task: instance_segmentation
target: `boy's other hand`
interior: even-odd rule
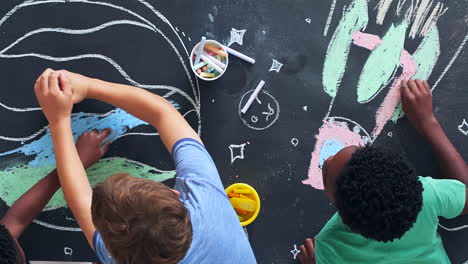
[[[300,251],[301,251],[298,256],[299,260],[301,264],[315,264],[315,250],[313,242],[313,240],[309,238],[308,237],[305,241],[305,243],[299,247]]]
[[[64,70],[57,71],[66,76],[69,80],[73,95],[73,104],[76,104],[82,101],[87,98],[88,94],[89,87],[93,79],[82,75]]]
[[[50,125],[54,125],[64,120],[70,120],[70,117],[73,105],[72,100],[72,92],[69,80],[65,75],[49,69],[47,69],[37,80],[34,88],[37,99]]]
[[[416,129],[420,132],[423,133],[432,126],[437,123],[437,121],[433,113],[432,102],[432,97],[430,89],[428,84],[426,81],[422,82],[421,80],[411,80],[407,81],[402,81],[401,88],[401,96],[403,109],[408,118]]]
[[[108,150],[111,142],[105,143],[107,144],[102,145],[102,143],[107,136],[109,136],[112,130],[108,128],[99,132],[96,130],[84,133],[79,137],[76,143],[77,152],[83,164],[84,168],[89,168],[99,160]]]

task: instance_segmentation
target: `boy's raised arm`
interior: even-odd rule
[[[414,81],[402,82],[401,91],[401,96],[403,105],[403,109],[408,118],[421,135],[425,137],[431,145],[437,156],[444,176],[445,178],[458,180],[468,186],[468,166],[446,135],[433,113],[432,104],[432,95],[428,84],[419,80]],[[462,214],[468,214],[468,203],[465,201],[465,207]]]
[[[60,183],[67,203],[84,233],[90,245],[92,246],[92,240],[95,230],[91,216],[91,207],[92,191],[83,166],[77,151],[72,134],[71,125],[71,113],[73,102],[70,80],[63,74],[47,69],[37,80],[34,88],[37,98],[48,121],[54,146],[56,161],[56,165]],[[105,152],[105,148],[99,151]]]
[[[201,140],[198,135],[178,111],[165,99],[146,90],[131,86],[111,83],[87,77],[66,71],[58,71],[69,77],[73,92],[73,102],[76,103],[86,98],[90,98],[100,100],[116,106],[149,123],[157,129],[162,140],[169,152],[172,152],[173,145],[179,140],[185,138],[191,138],[201,142]]]

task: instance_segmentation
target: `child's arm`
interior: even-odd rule
[[[191,138],[201,142],[201,140],[198,135],[192,128],[178,111],[165,99],[146,90],[131,86],[111,83],[86,77],[81,75],[65,71],[59,71],[63,74],[67,75],[72,85],[73,93],[73,101],[76,103],[86,98],[90,98],[100,100],[116,106],[149,123],[157,129],[162,140],[169,152],[172,152],[172,147],[179,139],[186,138]]]
[[[92,245],[92,238],[95,231],[91,216],[91,207],[92,191],[83,166],[74,143],[71,127],[71,113],[73,102],[70,80],[64,75],[48,69],[37,80],[35,86],[35,93],[44,113],[48,120],[55,151],[57,169],[60,183],[67,203],[84,233],[90,245]],[[100,139],[96,146],[103,140],[108,133],[104,131],[99,137]],[[98,147],[99,153],[103,154],[108,146],[104,147]]]
[[[17,200],[7,212],[0,222],[8,229],[13,238],[18,239],[26,228],[39,214],[56,191],[61,187],[57,176],[57,172],[55,169],[32,187]]]
[[[404,112],[413,125],[427,140],[431,145],[437,156],[445,178],[459,180],[468,186],[468,166],[446,135],[432,111],[432,96],[428,83],[417,80],[402,83],[401,94]],[[468,214],[468,203],[465,203],[465,207],[462,214]]]

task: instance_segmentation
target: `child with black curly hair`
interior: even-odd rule
[[[300,248],[299,260],[303,263],[444,263],[450,263],[437,230],[439,217],[452,218],[468,213],[466,201],[468,178],[468,166],[447,137],[432,111],[432,98],[429,86],[426,82],[412,81],[402,82],[401,93],[404,112],[413,125],[426,139],[432,146],[437,156],[445,178],[441,180],[428,177],[418,177],[414,170],[401,156],[375,146],[367,146],[363,147],[351,146],[343,149],[335,155],[326,160],[323,166],[323,181],[326,194],[335,205],[338,211],[313,240],[308,238]]]
[[[27,258],[18,241],[19,238],[23,232],[39,214],[51,198],[60,187],[59,179],[57,174],[57,170],[54,170],[37,183],[17,200],[0,220],[0,264],[22,264],[27,263]],[[95,163],[105,154],[109,147],[109,143],[102,145],[103,140],[111,133],[110,129],[106,129],[100,132],[94,131],[85,133],[79,137],[76,144],[77,152],[84,167],[87,168],[91,166]]]

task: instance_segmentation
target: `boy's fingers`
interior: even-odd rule
[[[415,80],[418,90],[418,91],[422,93],[423,91],[424,93],[424,86],[421,80],[417,79],[418,80]]]
[[[44,71],[44,73],[40,76],[39,85],[39,89],[42,94],[47,94],[48,90],[48,78],[52,70],[48,69]]]
[[[59,83],[60,87],[58,87],[62,90],[64,94],[68,95],[72,95],[72,91],[69,79],[67,75],[62,71],[60,71],[59,74]]]
[[[58,74],[55,72],[51,72],[49,75],[48,80],[48,84],[49,90],[52,94],[56,94],[58,93],[60,89],[59,90],[58,78]]]
[[[403,96],[407,96],[411,95],[411,92],[408,87],[408,82],[407,80],[403,80],[401,83],[401,92]]]
[[[304,245],[301,245],[299,248],[301,252],[300,255],[302,255],[304,259],[308,259],[310,257],[309,254]]]
[[[416,81],[411,80],[409,81],[408,82],[408,88],[411,93],[411,94],[416,95],[420,94],[419,93],[419,90],[416,83],[414,82]]]
[[[426,91],[430,92],[430,87],[427,81],[424,81],[423,84]]]
[[[315,256],[315,251],[313,243],[313,240],[309,238],[305,240],[306,247],[310,256],[313,257]]]
[[[103,130],[97,135],[99,136],[97,136],[99,140],[103,140],[104,139],[111,134],[112,130],[111,128],[107,128]]]
[[[109,149],[111,144],[112,144],[111,140],[110,142],[108,142],[105,144],[100,148],[101,154],[102,155],[104,155]]]

